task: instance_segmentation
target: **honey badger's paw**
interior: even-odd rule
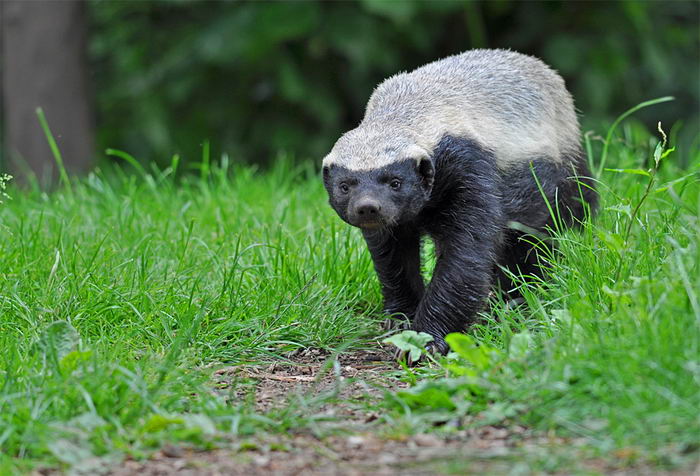
[[[430,346],[436,351],[440,351],[447,346],[441,337],[437,342],[435,337],[425,332],[417,332],[413,330],[406,330],[396,333],[381,341],[386,344],[393,344],[396,348],[394,355],[395,359],[409,363],[409,365],[414,365],[421,360],[423,355]]]
[[[430,355],[434,358],[437,358],[448,353],[449,347],[444,340],[445,339],[440,338],[426,344],[424,350],[417,352],[410,349],[402,349],[398,347],[394,353],[394,357],[397,362],[404,362],[409,366],[415,366],[430,360],[426,355]]]

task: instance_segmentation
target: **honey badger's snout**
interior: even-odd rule
[[[348,216],[352,224],[359,227],[370,228],[380,226],[387,221],[382,211],[382,206],[379,200],[369,195],[363,195],[352,202],[348,208]]]

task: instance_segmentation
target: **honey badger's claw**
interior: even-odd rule
[[[394,352],[394,359],[398,362],[405,361],[407,362],[407,364],[410,359],[410,352],[402,349],[396,348]]]
[[[426,351],[433,356],[439,356],[447,354],[449,347],[443,339],[438,340],[440,341],[435,341],[431,342],[426,345]]]
[[[410,351],[402,350],[397,348],[394,354],[394,357],[397,362],[405,362],[406,366],[412,367],[418,364],[422,359],[422,354],[415,362],[411,357]]]
[[[407,320],[396,317],[389,317],[384,320],[383,325],[383,329],[387,331],[394,330],[404,330],[409,329],[411,323]]]

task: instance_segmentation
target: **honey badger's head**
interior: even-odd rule
[[[386,134],[370,133],[359,128],[345,134],[340,138],[329,155],[323,160],[323,177],[330,204],[342,219],[351,225],[366,229],[384,228],[411,222],[421,211],[429,199],[432,188],[435,171],[429,152],[407,138],[395,136],[388,140]]]

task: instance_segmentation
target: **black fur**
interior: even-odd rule
[[[424,294],[425,287],[420,270],[420,234],[409,226],[397,226],[389,232],[388,230],[362,231],[373,260],[374,266],[380,281],[384,298],[384,311],[388,314],[404,314],[411,322],[415,315],[416,310]]]
[[[475,321],[476,315],[483,307],[491,289],[496,285],[511,293],[514,285],[501,269],[502,265],[517,274],[541,275],[543,262],[527,239],[529,233],[545,237],[547,230],[560,226],[572,226],[584,218],[586,201],[595,210],[596,196],[589,178],[577,178],[588,175],[587,167],[580,157],[558,164],[546,159],[539,159],[505,171],[499,170],[492,154],[469,139],[445,137],[438,144],[429,163],[405,160],[377,170],[356,173],[336,166],[324,170],[324,180],[332,205],[344,220],[357,225],[356,217],[351,217],[354,200],[370,195],[387,207],[378,225],[362,229],[382,287],[386,313],[402,313],[411,321],[413,330],[431,333],[437,351],[446,352],[445,334],[462,330]],[[426,289],[420,274],[420,238],[428,234],[436,243],[437,262],[431,280]],[[394,177],[401,178],[403,190],[389,190],[385,184]],[[544,197],[560,219],[553,221]],[[340,183],[351,184],[342,195],[337,191]]]
[[[574,157],[564,157],[562,164],[556,164],[547,159],[538,159],[501,173],[502,204],[506,220],[498,266],[495,272],[499,288],[511,298],[518,298],[520,294],[517,290],[517,283],[501,268],[505,268],[511,273],[522,276],[542,276],[547,268],[546,256],[552,253],[552,244],[548,239],[548,231],[577,226],[586,218],[586,213],[596,213],[598,199],[588,168],[582,153]]]

